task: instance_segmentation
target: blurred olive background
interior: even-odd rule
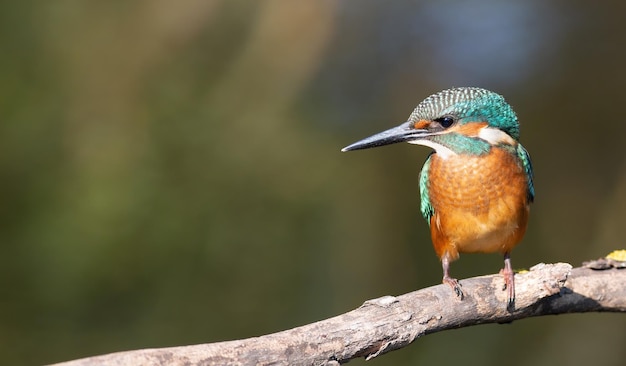
[[[591,2],[415,1],[230,1],[16,1],[0,3],[0,364],[49,363],[123,350],[202,343],[249,337],[291,328],[349,311],[372,297],[401,294],[441,282],[441,270],[419,211],[418,172],[430,149],[407,144],[343,154],[340,147],[405,121],[416,104],[431,93],[454,86],[480,86],[505,94],[522,121],[522,140],[534,160],[537,196],[527,237],[512,255],[515,268],[527,268],[539,262],[568,262],[576,265],[624,246],[626,208],[625,109],[626,103],[626,5],[621,1]],[[456,365],[462,362],[485,365],[622,364],[626,353],[626,318],[619,314],[578,314],[522,320],[509,325],[487,325],[429,335],[410,346],[367,363],[372,365],[423,364]],[[451,269],[460,278],[497,272],[503,263],[499,255],[464,255]]]

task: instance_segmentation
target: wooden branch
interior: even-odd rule
[[[215,365],[337,365],[358,357],[373,358],[390,351],[406,346],[421,336],[439,331],[486,323],[506,323],[523,318],[553,314],[587,312],[626,312],[626,270],[612,268],[597,270],[583,267],[575,268],[565,263],[536,265],[527,272],[516,274],[516,293],[515,309],[509,313],[506,308],[506,292],[502,291],[503,279],[498,274],[461,280],[465,296],[461,301],[448,286],[438,285],[396,297],[387,296],[367,301],[359,308],[339,316],[289,330],[254,338],[199,345],[129,351],[87,358],[59,364],[65,366],[106,365],[188,365],[192,364]]]

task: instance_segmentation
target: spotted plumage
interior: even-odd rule
[[[343,151],[362,149],[400,142],[406,142],[431,147],[435,151],[429,155],[420,174],[419,185],[421,200],[421,212],[430,227],[434,250],[441,260],[444,274],[443,282],[449,284],[462,299],[463,295],[460,284],[449,275],[449,264],[459,258],[459,253],[498,252],[504,254],[505,266],[502,272],[508,292],[508,306],[514,306],[514,276],[510,259],[511,250],[519,243],[525,233],[528,221],[530,203],[534,200],[533,172],[529,154],[519,142],[519,125],[516,114],[502,96],[481,88],[468,87],[449,89],[429,96],[416,107],[407,121],[399,126],[369,137],[346,147]]]

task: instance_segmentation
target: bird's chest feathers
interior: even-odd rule
[[[431,223],[431,229],[437,229],[449,237],[449,241],[455,243],[460,251],[466,252],[485,251],[499,251],[504,239],[512,235],[521,224],[525,225],[528,213],[528,204],[526,198],[527,183],[522,166],[511,152],[499,147],[492,147],[489,153],[482,155],[448,154],[443,157],[432,154],[428,174],[428,198],[434,212]]]

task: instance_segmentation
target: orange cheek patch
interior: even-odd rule
[[[471,122],[464,124],[455,126],[447,130],[451,132],[453,131],[463,135],[474,137],[479,135],[480,130],[488,125],[486,122]]]
[[[420,121],[416,121],[413,126],[416,129],[425,129],[430,125],[430,121],[424,120],[418,120]]]

